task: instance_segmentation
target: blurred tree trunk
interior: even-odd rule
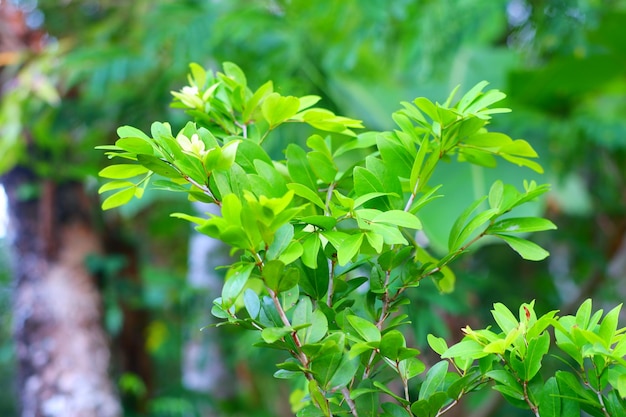
[[[95,281],[85,268],[85,256],[100,251],[99,237],[93,229],[90,203],[80,183],[56,184],[48,180],[36,178],[30,170],[18,166],[1,178],[8,195],[11,227],[14,235],[15,272],[14,328],[19,366],[19,383],[22,417],[115,417],[121,414],[120,405],[108,376],[110,353],[107,338],[101,323],[101,303],[99,291]]]
[[[222,287],[222,279],[215,268],[228,262],[228,254],[222,243],[214,239],[193,230],[190,239],[188,261],[188,285],[197,292],[188,314],[191,325],[188,329],[184,349],[182,369],[183,386],[190,390],[206,394],[217,400],[224,400],[235,396],[231,372],[227,368],[226,362],[219,340],[219,331],[215,328],[207,328],[201,332],[201,328],[210,323],[207,313],[211,310],[212,300],[220,295]],[[217,213],[216,206],[207,204],[195,203],[194,207],[198,213],[211,212]],[[203,417],[215,416],[215,410],[205,408],[202,412]]]

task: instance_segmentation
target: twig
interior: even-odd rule
[[[351,413],[354,417],[358,417],[358,413],[354,402],[350,397],[350,392],[348,388],[344,386],[341,390],[343,396],[350,409]]]

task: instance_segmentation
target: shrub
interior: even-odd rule
[[[601,319],[602,311],[591,314],[591,301],[585,302],[575,316],[557,317],[553,311],[537,319],[532,303],[521,305],[519,320],[504,305],[496,304],[492,313],[501,331],[465,329],[465,339],[449,348],[444,340],[430,335],[427,342],[443,359],[426,370],[417,349],[409,347],[401,327],[407,322],[408,293],[430,278],[441,292],[452,292],[456,279],[449,265],[484,238],[503,241],[527,260],[543,260],[549,253],[525,237],[528,233],[556,228],[549,220],[539,217],[514,217],[514,210],[548,191],[548,186],[524,181],[521,189],[498,180],[456,219],[440,218],[450,229],[446,254],[436,254],[425,245],[420,210],[440,197],[441,184],[430,183],[435,169],[445,169],[444,161],[494,167],[498,158],[541,172],[536,153],[526,141],[488,130],[491,115],[510,111],[493,106],[506,96],[497,90],[484,91],[487,83],[482,81],[455,102],[456,89],[442,105],[420,97],[393,114],[396,131],[355,133],[362,123],[316,106],[319,96],[282,96],[269,81],[252,92],[242,71],[233,63],[225,63],[222,72],[212,73],[192,63],[188,86],[174,93],[174,106],[185,110],[192,120],[175,135],[168,123],[153,123],[150,135],[130,126],[119,127],[116,145],[99,147],[119,163],[104,168],[99,175],[110,180],[101,187],[99,192],[116,191],[103,201],[103,209],[115,208],[141,196],[149,183],[158,188],[182,193],[192,200],[218,204],[222,215],[192,216],[181,212],[172,215],[195,223],[198,231],[228,244],[236,257],[229,266],[222,292],[213,304],[212,313],[226,323],[260,333],[259,346],[285,351],[286,361],[277,364],[276,378],[294,379],[295,412],[300,416],[439,416],[454,406],[463,395],[490,385],[513,404],[543,416],[578,415],[581,409],[595,416],[624,415],[626,380],[624,329],[617,330],[618,307]],[[285,124],[308,125],[316,130],[306,138],[306,149],[293,140],[284,150],[285,158],[270,158],[266,146]],[[539,372],[550,345],[549,328],[553,328],[566,368],[545,380]]]

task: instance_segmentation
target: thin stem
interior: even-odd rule
[[[381,331],[384,322],[388,316],[388,308],[390,303],[394,297],[389,297],[388,287],[390,279],[390,271],[385,271],[385,281],[384,285],[385,291],[383,295],[383,305],[381,309],[381,313],[376,323],[376,327]],[[373,350],[369,358],[363,374],[363,379],[367,378],[371,371],[373,362],[376,354],[376,350]],[[400,289],[396,296],[399,294],[402,289]]]
[[[241,136],[245,138],[247,138],[248,137],[247,132],[247,124],[243,123],[239,123],[236,119],[234,123],[234,124],[240,128],[241,128],[242,132]]]
[[[404,208],[404,212],[408,212],[417,194],[418,189],[419,189],[420,182],[420,178],[418,178],[415,185],[413,190]]]
[[[536,417],[540,417],[539,411],[537,405],[536,405],[531,401],[529,396],[527,387],[528,383],[527,381],[523,381],[523,385],[524,397],[526,402],[530,408],[533,413],[534,413]]]
[[[217,205],[221,207],[221,202],[216,199],[211,191],[208,187],[204,185],[199,183],[192,178],[188,176],[184,176],[183,178],[191,184],[202,191],[205,194],[212,198]]]
[[[601,409],[603,413],[606,417],[610,417],[610,415],[607,410],[602,395],[601,391],[594,388],[591,385],[588,381],[588,378],[583,378],[585,385],[595,392],[599,402],[601,406]],[[598,372],[598,369],[594,361],[591,361],[594,371],[596,379],[597,380],[599,381],[601,377],[601,373]]]
[[[380,330],[382,330],[382,326],[388,315],[388,310],[391,300],[389,296],[389,292],[388,288],[390,280],[390,272],[388,269],[385,273],[385,281],[384,285],[385,291],[383,295],[383,305],[381,309],[381,313],[377,322],[376,327]]]
[[[282,322],[285,327],[291,327],[291,324],[281,304],[277,293],[268,287],[266,285],[266,289],[272,300]],[[291,337],[296,347],[295,355],[304,367],[308,369],[309,364],[309,360],[305,353],[302,350],[302,344],[298,336],[296,331],[292,331]],[[252,252],[262,273],[264,262],[260,255],[256,252]],[[313,379],[313,377],[309,372],[305,372],[305,377],[309,380]]]
[[[327,305],[331,308],[333,300],[334,278],[334,272],[336,264],[335,259],[328,259],[329,276],[329,280],[327,292]],[[330,204],[332,196],[333,191],[337,183],[330,183],[326,193],[326,197],[324,213],[325,216],[330,216]]]
[[[334,274],[336,263],[333,259],[328,259],[327,262],[328,262],[329,274],[329,280],[327,292],[327,304],[330,308],[332,306],[333,298],[334,278]]]
[[[350,409],[351,414],[355,417],[358,417],[356,406],[354,402],[350,397],[350,392],[348,388],[344,386],[341,390],[341,392],[344,398]]]
[[[456,399],[453,401],[445,407],[441,408],[437,413],[435,417],[438,417],[446,413],[447,412],[456,405],[458,404],[458,399]]]

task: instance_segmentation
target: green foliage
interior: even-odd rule
[[[121,162],[104,168],[99,175],[110,180],[101,187],[99,192],[114,192],[102,202],[104,210],[123,205],[134,197],[141,198],[151,179],[157,187],[186,194],[188,199],[218,204],[222,215],[209,214],[207,218],[178,213],[172,215],[194,222],[198,231],[227,243],[238,257],[229,267],[221,296],[213,301],[212,314],[228,323],[259,332],[261,345],[284,351],[292,358],[278,365],[278,378],[306,378],[308,395],[295,408],[300,416],[329,415],[348,412],[354,415],[378,414],[379,395],[387,394],[397,401],[379,406],[392,414],[434,415],[468,391],[463,383],[452,381],[445,361],[429,370],[417,398],[411,396],[410,385],[426,369],[397,327],[407,322],[400,308],[409,301],[404,292],[430,277],[441,291],[452,291],[455,278],[448,265],[470,249],[471,245],[487,236],[503,240],[526,259],[541,260],[549,253],[519,234],[556,228],[547,219],[507,217],[509,212],[546,192],[549,187],[526,181],[522,191],[498,181],[456,219],[439,219],[452,224],[447,253],[439,258],[417,243],[416,234],[423,228],[418,211],[439,196],[430,180],[441,160],[492,167],[498,158],[541,172],[529,143],[487,130],[491,115],[510,111],[490,106],[504,98],[504,94],[496,90],[483,91],[487,83],[479,83],[455,103],[455,90],[442,105],[420,97],[392,115],[398,127],[394,131],[354,133],[362,123],[314,106],[320,98],[284,96],[274,91],[270,81],[254,91],[248,87],[245,74],[234,64],[225,62],[223,72],[211,73],[192,63],[188,86],[174,93],[174,107],[183,108],[193,120],[174,136],[169,124],[154,122],[149,135],[129,126],[118,129],[119,140],[112,146],[100,146],[109,157]],[[284,123],[307,124],[316,131],[306,140],[308,150],[292,142],[285,148],[285,160],[272,159],[263,146]],[[528,348],[531,358],[544,356],[545,338]],[[388,387],[395,375],[405,389],[398,394]],[[539,368],[518,368],[531,379]],[[468,339],[473,348],[462,352],[478,352],[478,342]],[[369,277],[360,277],[360,271],[369,271]],[[477,382],[477,376],[462,381]],[[362,159],[362,150],[370,155]]]
[[[468,326],[464,330],[465,336],[462,341],[448,348],[443,340],[432,336],[428,339],[430,346],[456,369],[449,379],[462,380],[454,394],[459,395],[490,385],[502,394],[506,400],[519,407],[529,409],[537,416],[579,415],[582,410],[593,416],[618,416],[626,413],[626,360],[626,328],[617,329],[617,319],[622,305],[617,306],[602,318],[603,311],[599,310],[592,314],[592,304],[589,298],[579,308],[575,315],[557,316],[558,311],[552,311],[540,317],[534,312],[534,302],[520,306],[518,319],[504,304],[495,304],[492,314],[501,331],[497,333],[489,329],[473,330]],[[550,365],[547,356],[551,346],[550,328],[554,330],[557,351],[552,355],[552,362],[566,366],[547,379],[538,371]],[[459,398],[449,394],[448,402]]]

